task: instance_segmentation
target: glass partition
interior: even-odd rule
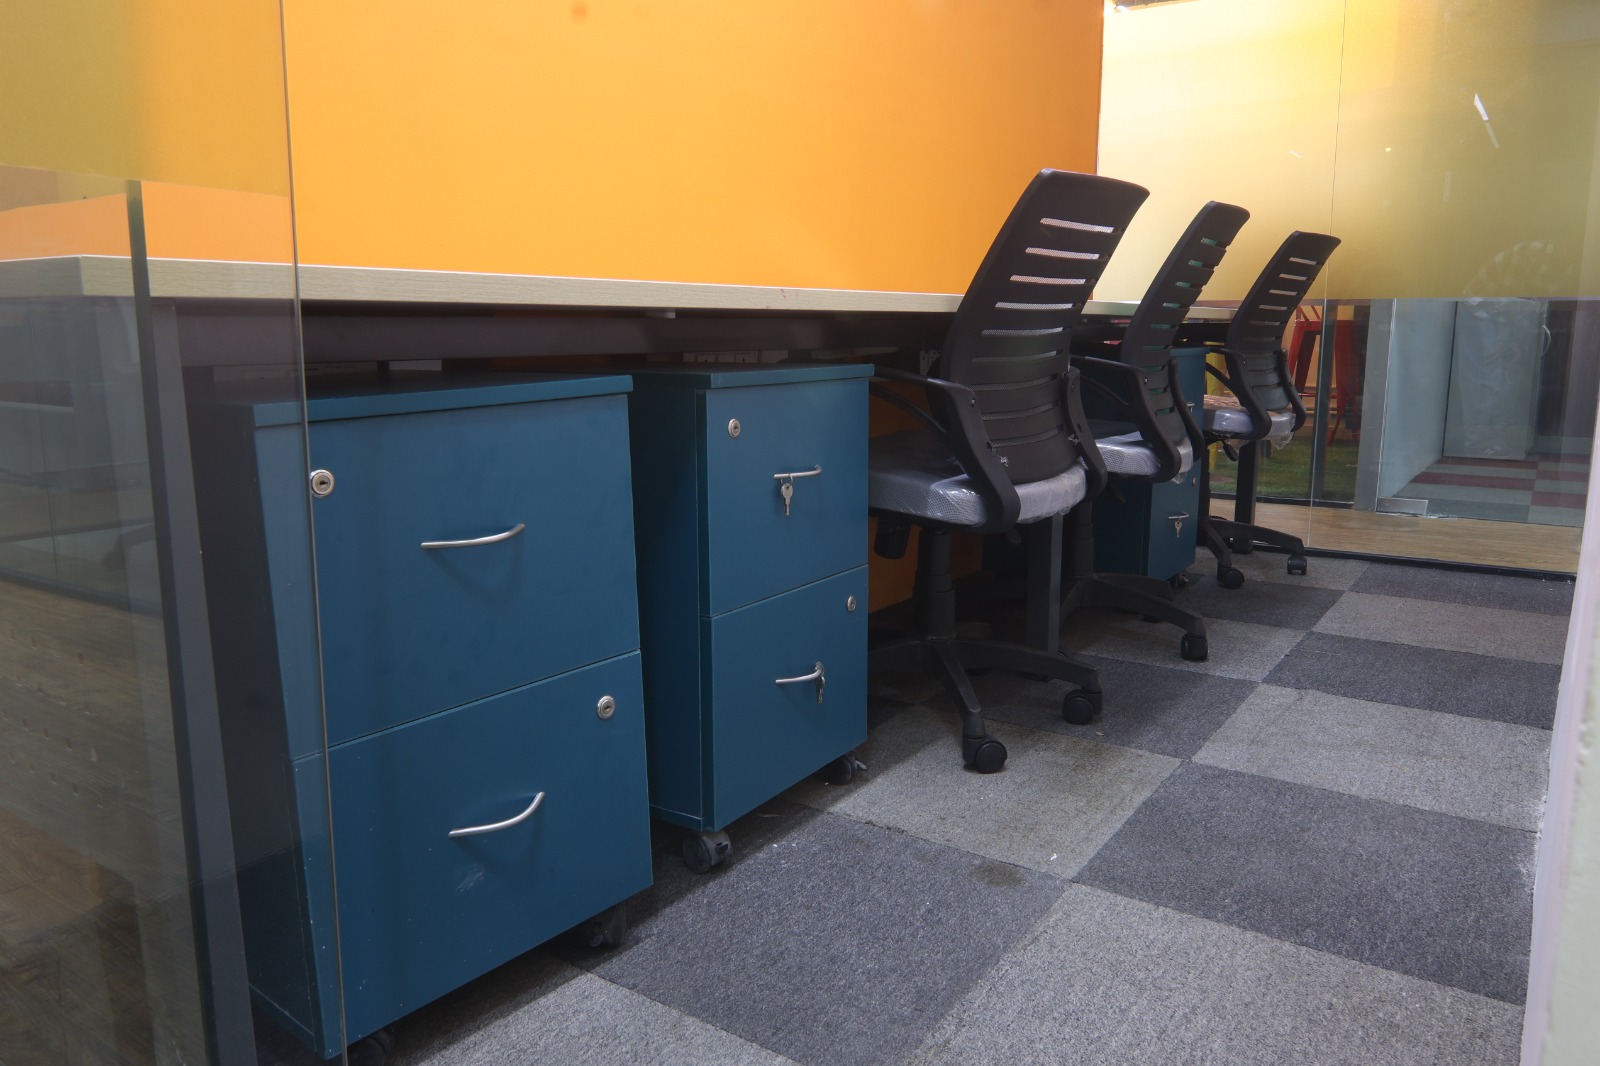
[[[1600,290],[1594,219],[1600,201],[1599,26],[1593,5],[1573,0],[1447,0],[1417,5],[1351,0],[1262,5],[1242,0],[1185,0],[1123,7],[1107,4],[1100,171],[1146,183],[1154,193],[1101,285],[1107,297],[1137,293],[1187,217],[1207,198],[1240,203],[1253,215],[1201,302],[1236,302],[1277,241],[1293,229],[1329,231],[1343,242],[1283,341],[1290,367],[1312,418],[1288,447],[1263,450],[1259,476],[1260,520],[1327,549],[1556,571],[1574,571],[1600,375],[1593,302]],[[1231,489],[1231,463],[1214,455],[1217,494]],[[1193,71],[1179,94],[1170,90],[1178,71]]]
[[[320,1040],[343,1048],[323,746],[318,727],[302,746],[274,743],[274,721],[321,722],[314,571],[297,576],[294,596],[278,596],[258,537],[237,534],[271,502],[277,535],[309,559],[311,540],[306,500],[305,426],[278,2],[219,5],[167,0],[160,4],[22,5],[0,41],[0,92],[29,104],[0,113],[0,813],[0,1060],[10,1064],[323,1062]],[[278,464],[238,465],[239,442],[215,430],[229,397],[242,392],[286,410]],[[317,1042],[284,1020],[294,997],[320,1000]]]

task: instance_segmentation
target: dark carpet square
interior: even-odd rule
[[[1570,614],[1574,585],[1572,581],[1508,575],[1479,573],[1413,566],[1373,563],[1352,587],[1352,591],[1485,607],[1525,611],[1564,617]]]
[[[1524,998],[1531,920],[1534,835],[1524,831],[1190,763],[1168,778],[1077,876],[1082,883],[1370,964],[1514,1003]]]
[[[1070,725],[1061,716],[1061,700],[1070,687],[1063,682],[1041,683],[997,672],[974,682],[988,718],[1179,758],[1191,758],[1255,689],[1256,682],[1085,654],[1081,658],[1099,672],[1104,695],[1103,712],[1095,722],[1084,726]]]
[[[1040,919],[1066,887],[1059,879],[839,816],[819,813],[747,852],[729,867],[701,878],[698,887],[637,925],[622,950],[593,964],[594,973],[803,1063],[862,1064],[903,1060],[992,964]]]
[[[1340,591],[1287,581],[1247,581],[1242,589],[1226,590],[1213,580],[1202,579],[1180,592],[1175,599],[1178,604],[1207,618],[1224,619],[1290,629],[1311,629],[1342,595]]]
[[[1549,729],[1553,721],[1561,669],[1557,665],[1312,632],[1306,635],[1264,679],[1267,683],[1290,688],[1307,689],[1359,699]]]

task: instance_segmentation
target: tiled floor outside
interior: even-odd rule
[[[1101,722],[1069,727],[1056,711],[1064,688],[995,673],[976,681],[1011,758],[1002,774],[981,777],[961,769],[956,722],[941,691],[919,678],[874,687],[867,774],[840,788],[807,781],[732,826],[733,861],[705,877],[684,870],[670,829],[659,833],[655,886],[634,900],[626,944],[607,954],[551,943],[396,1024],[395,1064],[664,1063],[1515,1064],[1526,979],[1534,850],[1571,584],[1313,557],[1307,578],[1286,577],[1281,555],[1245,556],[1246,588],[1228,593],[1205,578],[1181,595],[1210,619],[1210,662],[1182,662],[1174,629],[1108,613],[1077,619],[1066,636],[1102,668],[1106,700]]]
[[[1581,526],[1590,467],[1588,451],[1574,453],[1535,455],[1523,460],[1441,458],[1393,495],[1400,498],[1427,501],[1427,514],[1536,524]]]

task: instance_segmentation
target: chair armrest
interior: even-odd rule
[[[1222,381],[1249,416],[1252,424],[1252,433],[1249,440],[1259,440],[1267,435],[1271,428],[1271,416],[1254,393],[1245,383],[1248,379],[1242,355],[1224,348],[1217,350],[1223,355],[1228,367],[1228,373],[1224,374],[1208,365],[1208,371]]]
[[[1095,357],[1075,356],[1072,363],[1082,374],[1085,381],[1095,384],[1111,394],[1128,415],[1143,440],[1157,456],[1157,470],[1153,481],[1164,482],[1176,476],[1182,461],[1178,449],[1162,430],[1155,411],[1151,404],[1144,369],[1129,364]],[[1175,388],[1175,375],[1170,357],[1166,362],[1165,369],[1174,400],[1181,403],[1181,399]]]
[[[1081,403],[1081,382],[1080,371],[1070,367],[1061,379],[1066,411],[1072,432],[1072,439],[1077,445],[1088,476],[1085,500],[1094,500],[1104,488],[1107,480],[1107,474],[1104,460],[1096,444]]]
[[[1206,446],[1202,429],[1182,391],[1178,376],[1174,369],[1169,378],[1169,388],[1179,416],[1182,421],[1193,452],[1193,462],[1197,465],[1204,461]]]
[[[1282,387],[1289,399],[1291,407],[1295,412],[1296,419],[1292,432],[1298,432],[1307,420],[1307,412],[1300,397],[1298,388],[1293,385],[1287,361],[1287,351],[1281,348],[1276,351],[1277,368]]]
[[[1020,508],[1020,501],[1008,474],[993,450],[972,390],[957,383],[880,366],[874,376],[881,379],[917,385],[924,389],[930,412],[919,412],[902,397],[882,389],[872,390],[879,396],[910,410],[938,436],[984,500],[991,518],[984,526],[963,530],[983,534],[1003,532],[1014,527]]]

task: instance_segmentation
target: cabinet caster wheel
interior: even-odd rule
[[[393,1035],[386,1029],[381,1029],[349,1046],[346,1059],[348,1066],[384,1066],[395,1045]]]
[[[1205,662],[1208,657],[1208,641],[1205,635],[1186,634],[1181,638],[1180,647],[1180,652],[1183,659],[1195,662]]]
[[[701,874],[725,863],[731,855],[731,841],[726,832],[719,831],[712,833],[701,833],[692,835],[685,838],[682,845],[682,856],[687,867],[694,873]]]
[[[581,942],[590,949],[614,949],[622,944],[627,928],[627,921],[625,905],[620,903],[581,923],[577,931]]]
[[[829,763],[816,772],[815,777],[828,784],[841,786],[849,783],[857,773],[867,770],[865,765],[856,760],[853,755],[847,753]]]
[[[1307,561],[1304,555],[1293,554],[1289,556],[1287,563],[1287,572],[1292,575],[1305,575],[1307,572]]]
[[[1065,696],[1062,703],[1062,714],[1067,723],[1077,725],[1086,725],[1091,723],[1101,710],[1103,701],[1102,693],[1079,690],[1070,693]]]
[[[1236,568],[1231,567],[1219,570],[1217,577],[1220,585],[1227,589],[1237,589],[1243,586],[1245,580],[1243,572]]]
[[[963,743],[967,750],[965,762],[968,768],[978,773],[987,774],[998,772],[1003,768],[1007,755],[1006,748],[1001,742],[990,737],[982,737],[975,742],[969,741]]]

